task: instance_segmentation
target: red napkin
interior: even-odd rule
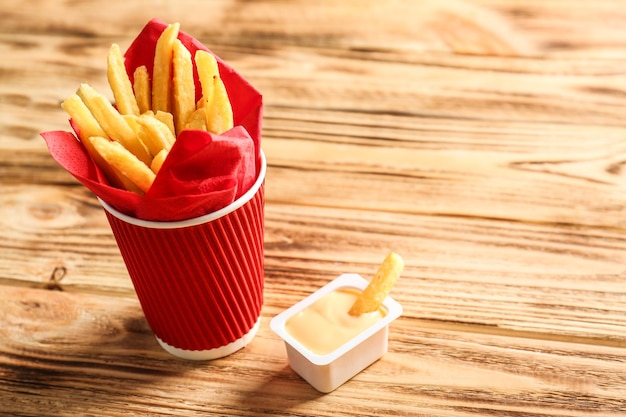
[[[176,221],[200,216],[217,210],[233,202],[251,187],[259,174],[261,161],[261,144],[262,96],[257,90],[216,55],[221,77],[229,96],[233,110],[234,129],[219,135],[193,130],[181,132],[149,191],[144,195],[116,188],[110,185],[74,133],[66,131],[54,131],[41,133],[52,157],[63,167],[100,198],[121,212],[139,219],[159,221]],[[127,72],[132,75],[138,66],[145,65],[151,74],[157,39],[168,24],[154,18],[144,28],[128,49],[125,55]],[[178,38],[189,50],[193,56],[198,49],[210,51],[198,41],[181,31]],[[196,100],[200,100],[201,90],[195,67],[194,74],[196,85]]]

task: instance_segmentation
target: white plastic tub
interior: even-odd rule
[[[386,315],[374,324],[327,355],[319,355],[312,352],[299,342],[286,331],[286,321],[294,314],[306,308],[325,295],[338,289],[356,289],[362,291],[370,283],[358,274],[343,274],[303,300],[273,318],[270,323],[270,328],[284,340],[289,364],[291,368],[317,390],[324,393],[331,392],[387,353],[388,343],[388,328],[390,323],[402,314],[402,306],[390,297],[386,298],[383,303],[383,307],[386,311]]]

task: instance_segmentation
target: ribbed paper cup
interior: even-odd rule
[[[207,360],[226,356],[246,346],[254,337],[258,329],[263,298],[264,276],[264,185],[266,162],[263,154],[260,175],[250,190],[227,207],[203,216],[182,221],[160,222],[140,220],[119,212],[100,199],[148,323],[161,346],[173,355],[186,359]]]

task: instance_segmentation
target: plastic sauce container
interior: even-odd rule
[[[343,274],[303,300],[273,318],[270,323],[270,328],[284,340],[289,364],[293,370],[317,390],[324,393],[331,392],[387,353],[388,343],[388,328],[390,323],[402,314],[402,306],[390,297],[386,298],[382,305],[384,316],[329,353],[321,354],[316,354],[293,336],[287,329],[287,322],[294,315],[306,309],[323,297],[335,291],[344,290],[356,290],[360,292],[370,283],[358,274]]]

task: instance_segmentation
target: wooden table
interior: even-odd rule
[[[133,2],[116,0],[64,2],[3,0],[0,13],[0,415],[220,415],[333,416],[337,415],[510,416],[617,416],[626,414],[626,23],[626,3],[609,1],[355,1],[219,1]],[[180,25],[224,58],[263,93],[265,105],[263,146],[269,162],[266,191],[265,299],[260,330],[251,345],[226,358],[208,362],[183,361],[162,351],[148,327],[103,212],[94,196],[52,160],[38,132],[67,128],[67,117],[58,104],[84,81],[106,91],[105,56],[112,41],[125,49],[145,23],[154,16]],[[269,319],[345,271],[370,277],[390,249],[403,255],[407,268],[392,293],[405,312],[391,327],[389,353],[331,394],[320,394],[289,369],[282,342],[269,328]]]

